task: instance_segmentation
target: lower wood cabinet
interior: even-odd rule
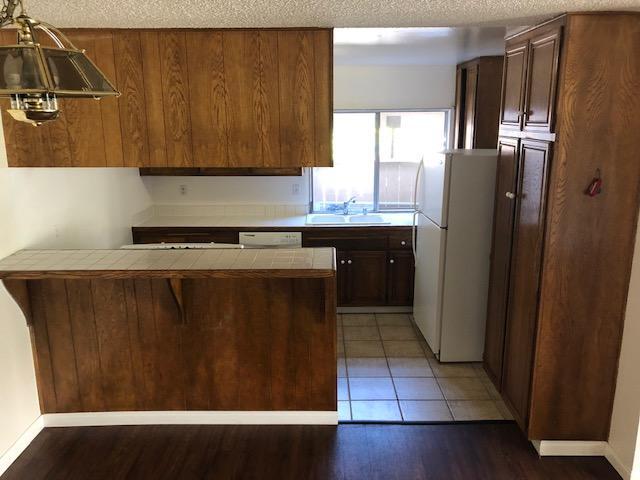
[[[365,306],[376,306],[385,305],[387,300],[387,251],[346,251],[341,253],[338,262],[338,277],[341,277],[339,298],[340,305]]]
[[[337,274],[338,306],[347,307],[374,306],[413,306],[414,260],[411,248],[412,240],[411,227],[391,227],[323,228],[314,227],[301,229],[304,247],[335,247],[337,252]],[[264,231],[275,231],[284,229],[256,228],[246,228],[242,229],[207,227],[182,227],[178,228],[164,227],[133,227],[133,243],[176,243],[199,242],[239,243],[239,230]],[[297,229],[285,229],[290,232]]]
[[[394,306],[406,306],[413,305],[414,282],[415,272],[415,261],[412,251],[400,250],[390,250],[388,254],[387,279],[387,305]]]

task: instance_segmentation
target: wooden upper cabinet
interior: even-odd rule
[[[147,98],[152,93],[146,90],[144,72],[141,67],[143,55],[140,36],[140,32],[132,30],[130,31],[116,31],[113,36],[115,67],[116,74],[113,80],[121,94],[117,101],[119,106],[120,126],[123,136],[123,148],[124,166],[131,167],[142,167],[151,165],[150,159],[148,117],[150,126],[154,123],[158,124],[162,119],[152,117],[153,111],[147,108]],[[163,143],[160,151],[165,152]],[[150,83],[151,79],[147,78],[146,83]],[[161,137],[164,139],[164,130]]]
[[[6,112],[2,115],[10,166],[116,166],[139,167],[243,167],[264,168],[332,165],[332,30],[305,29],[301,30],[132,30],[87,29],[69,31],[71,37],[116,85],[122,95],[118,98],[106,98],[96,102],[86,99],[64,99],[60,101],[61,115],[58,121],[36,128],[10,120]],[[2,32],[5,43],[9,43],[11,34]]]
[[[188,69],[190,92],[190,105],[194,166],[201,167],[228,167],[228,121],[229,97],[225,80],[224,56],[223,47],[223,32],[214,32],[195,30],[186,33],[186,43],[188,55]]]
[[[476,106],[477,91],[478,69],[478,65],[474,65],[467,68],[466,77],[465,100],[465,113],[464,117],[465,127],[463,148],[470,149],[474,148],[475,130]]]
[[[313,166],[314,162],[315,125],[314,110],[314,90],[315,68],[313,31],[280,31],[278,35],[278,50],[279,72],[281,158],[284,166],[300,164],[304,166]]]
[[[280,165],[278,65],[278,33],[274,31],[234,30],[223,32],[225,78],[230,108],[228,112],[228,130],[229,166],[234,167],[265,166],[275,167]]]
[[[148,32],[157,35],[160,58],[160,73],[162,85],[162,95],[165,131],[165,145],[167,161],[167,165],[178,167],[186,167],[193,166],[193,154],[192,150],[189,87],[186,40],[185,32],[181,31]],[[143,37],[143,41],[149,37]]]
[[[530,40],[528,52],[527,81],[523,117],[523,129],[533,131],[552,132],[557,78],[561,36],[562,27],[556,27],[549,31],[538,34]]]
[[[540,134],[553,134],[553,125],[563,25],[562,20],[555,20],[543,27],[527,32],[507,41],[503,79],[500,125],[506,135],[510,129]],[[554,140],[547,135],[545,139]]]
[[[480,57],[457,66],[456,94],[455,143],[456,148],[496,148],[498,133],[498,125],[503,57],[499,56]]]
[[[521,42],[507,46],[504,59],[504,69],[502,85],[502,96],[500,114],[500,126],[519,129],[521,126],[521,120],[522,116],[527,58],[527,42]]]

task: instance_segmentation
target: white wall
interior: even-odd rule
[[[302,176],[286,177],[145,177],[143,181],[156,204],[179,204],[184,205],[215,204],[279,204],[283,205],[304,204],[308,203],[309,178],[306,174]],[[181,193],[181,186],[186,186],[186,195]]]
[[[150,196],[135,169],[6,169],[6,156],[3,137],[0,132],[0,259],[22,248],[104,248],[115,247],[131,241],[130,228],[135,216],[151,206]],[[39,410],[28,328],[20,311],[4,289],[0,286],[0,457],[39,416]]]
[[[456,65],[439,66],[417,65],[392,65],[360,66],[334,65],[334,109],[401,109],[424,108],[445,108],[455,106],[455,87]]]
[[[609,441],[610,446],[617,458],[630,473],[633,466],[633,479],[640,480],[640,444],[639,440],[640,406],[640,262],[640,234],[637,234],[630,286],[629,290],[622,345]]]

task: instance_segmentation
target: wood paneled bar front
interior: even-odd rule
[[[267,250],[127,251],[109,250],[73,251],[22,251],[0,261],[0,278],[24,313],[30,330],[42,413],[148,411],[336,411],[336,298],[334,250],[324,249]]]

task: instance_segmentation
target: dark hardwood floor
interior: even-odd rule
[[[5,480],[14,479],[164,479],[318,479],[391,480],[424,479],[437,480],[514,479],[603,480],[621,478],[603,458],[586,457],[576,458],[560,457],[540,459],[513,423],[496,424],[418,425],[342,425],[338,427],[316,426],[157,426],[49,428],[44,430],[1,478]]]

